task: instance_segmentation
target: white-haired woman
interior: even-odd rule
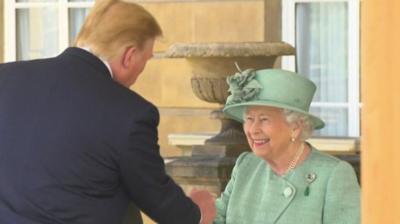
[[[325,123],[317,117],[309,114],[309,107],[316,88],[315,84],[303,76],[289,71],[274,69],[266,69],[257,71],[247,70],[228,78],[231,93],[223,112],[230,117],[243,123],[243,128],[252,152],[247,152],[240,155],[233,170],[231,179],[221,197],[216,201],[217,211],[217,217],[214,223],[223,223],[232,224],[236,223],[257,224],[265,223],[288,224],[358,224],[360,220],[360,190],[354,170],[348,163],[319,151],[305,141],[311,136],[314,129],[321,129]]]

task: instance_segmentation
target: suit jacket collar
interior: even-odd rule
[[[112,79],[112,76],[110,72],[106,66],[101,60],[101,59],[91,53],[90,52],[80,48],[74,47],[69,47],[57,57],[62,58],[77,58],[77,57],[83,61],[85,63],[89,65],[98,71],[99,74],[102,75],[106,76]]]

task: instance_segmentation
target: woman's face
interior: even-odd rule
[[[247,108],[244,115],[244,123],[243,125],[247,140],[254,154],[262,158],[267,161],[272,161],[284,157],[291,142],[292,132],[293,132],[290,124],[286,120],[285,116],[282,109],[265,106],[252,106]]]

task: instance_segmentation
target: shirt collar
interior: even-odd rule
[[[110,64],[105,60],[103,58],[99,57],[98,57],[104,64],[107,68],[109,71],[112,78],[114,77],[112,72]],[[78,47],[89,52],[93,54],[90,49],[91,48],[85,47]],[[95,56],[97,57],[96,54]]]

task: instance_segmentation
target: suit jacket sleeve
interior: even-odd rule
[[[225,224],[226,222],[226,215],[230,197],[235,184],[236,177],[239,167],[240,164],[243,159],[248,153],[249,152],[243,152],[238,158],[232,172],[231,178],[226,186],[224,191],[221,195],[216,201],[216,205],[217,213],[216,217],[214,221],[214,224]]]
[[[327,186],[327,194],[325,199],[325,203],[323,217],[323,224],[335,224],[339,223],[348,224],[360,224],[360,189],[358,184],[356,175],[352,167],[346,162],[340,161],[332,173]]]
[[[122,180],[135,204],[145,212],[150,217],[158,223],[167,223],[184,224],[199,223],[200,217],[200,209],[192,202],[190,198],[186,197],[183,191],[165,172],[164,162],[159,152],[157,127],[159,120],[158,110],[152,105],[146,108],[140,108],[140,114],[136,114],[130,130],[128,150],[124,151],[120,153],[120,165]]]

